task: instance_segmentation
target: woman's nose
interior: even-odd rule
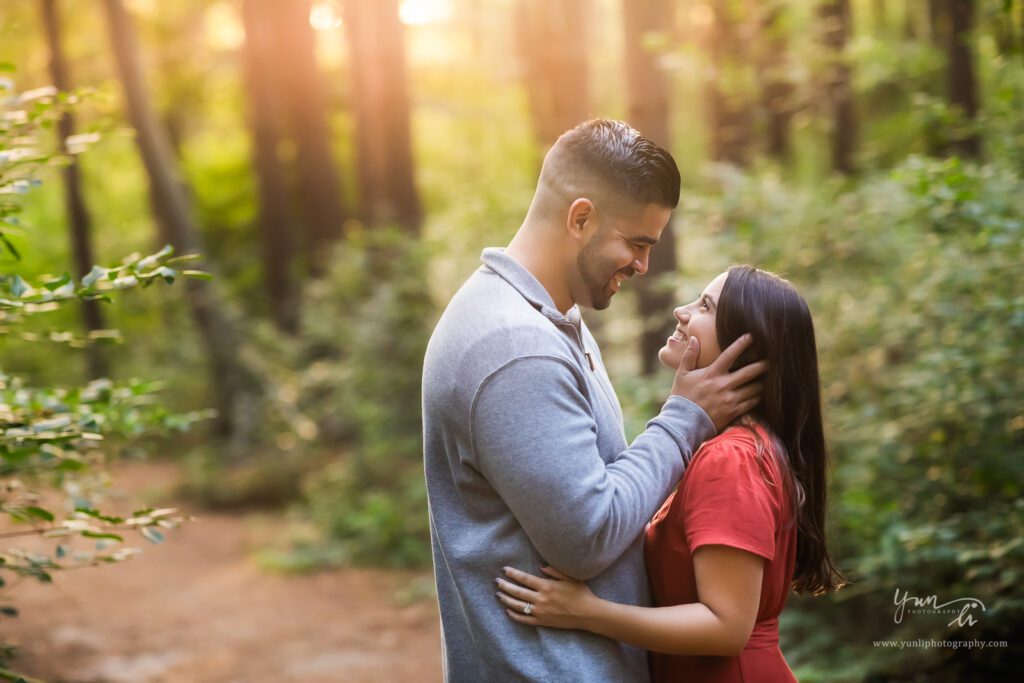
[[[679,322],[684,324],[688,322],[690,315],[688,310],[685,307],[681,306],[674,309],[674,315]]]

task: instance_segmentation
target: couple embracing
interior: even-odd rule
[[[449,681],[794,681],[778,645],[778,620],[790,590],[818,594],[842,585],[825,544],[826,457],[814,332],[808,307],[792,285],[771,273],[736,265],[713,280],[694,302],[672,310],[677,329],[658,354],[662,363],[676,370],[668,398],[642,434],[627,444],[619,402],[579,308],[605,309],[629,277],[641,276],[680,196],[680,175],[671,155],[622,122],[594,119],[563,134],[547,154],[527,217],[507,249],[485,249],[482,265],[453,297],[432,335],[425,358],[423,384],[424,454],[436,585],[441,614],[445,678]]]

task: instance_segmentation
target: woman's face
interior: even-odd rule
[[[711,364],[721,354],[716,331],[716,315],[719,298],[728,274],[724,272],[710,282],[697,300],[687,305],[676,308],[673,312],[677,322],[676,331],[668,339],[665,346],[659,351],[659,360],[665,365],[673,369],[678,368],[689,337],[697,337],[700,349],[696,368],[702,368]]]

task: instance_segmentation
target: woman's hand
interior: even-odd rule
[[[599,601],[586,584],[565,575],[551,567],[541,567],[542,572],[553,578],[546,579],[507,566],[503,569],[508,579],[496,578],[499,589],[497,596],[504,606],[509,617],[522,624],[567,629],[585,629],[589,615]]]

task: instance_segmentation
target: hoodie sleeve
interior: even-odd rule
[[[477,467],[506,503],[541,556],[554,567],[578,579],[587,580],[597,576],[622,555],[634,541],[682,475],[686,463],[702,442],[715,434],[713,423],[699,406],[679,396],[670,397],[646,429],[629,447],[607,463],[602,459],[597,446],[597,425],[581,386],[585,386],[568,363],[556,357],[538,356],[515,359],[490,375],[479,387],[471,408],[470,425],[473,451]]]

